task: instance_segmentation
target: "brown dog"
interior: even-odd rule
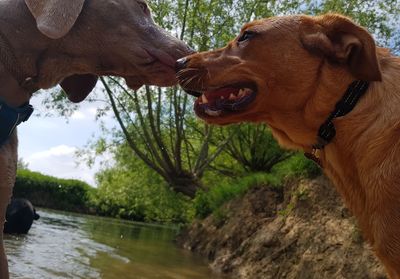
[[[270,126],[274,135],[282,146],[313,153],[312,157],[322,164],[324,171],[332,180],[348,206],[357,218],[366,238],[371,244],[392,278],[400,279],[400,82],[400,59],[391,55],[388,50],[376,47],[373,39],[366,30],[343,16],[331,14],[317,17],[301,16],[277,17],[253,22],[244,26],[239,37],[222,49],[192,55],[177,62],[179,82],[188,92],[199,97],[195,104],[196,114],[209,123],[225,125],[240,122],[265,122]]]
[[[131,88],[137,88],[144,84],[164,86],[169,86],[176,83],[174,67],[175,60],[193,52],[184,43],[169,35],[154,23],[145,0],[2,0],[0,6],[0,141],[0,222],[4,222],[7,205],[10,199],[15,178],[17,159],[17,138],[14,126],[21,121],[20,116],[25,117],[29,114],[28,102],[33,92],[41,88],[50,88],[60,83],[72,101],[77,102],[82,101],[95,86],[98,75],[112,75],[124,77]],[[1,237],[0,242],[0,279],[8,279],[8,270]]]

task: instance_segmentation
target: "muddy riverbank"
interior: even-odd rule
[[[220,273],[229,274],[234,278],[240,279],[313,278],[385,278],[383,269],[371,251],[369,245],[364,242],[354,219],[345,207],[329,181],[322,176],[314,180],[306,180],[288,183],[285,187],[274,189],[267,186],[252,189],[243,197],[229,202],[215,214],[201,221],[197,221],[181,235],[178,241],[180,245],[191,251],[202,255],[208,259],[212,268]]]

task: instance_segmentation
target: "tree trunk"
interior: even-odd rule
[[[194,198],[196,194],[199,189],[204,189],[204,187],[201,183],[199,179],[188,173],[182,173],[180,174],[172,174],[170,175],[169,184],[174,191],[182,194],[192,199]]]

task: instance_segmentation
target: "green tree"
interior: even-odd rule
[[[18,158],[17,167],[18,170],[28,170],[29,164],[22,159],[24,158]]]
[[[169,188],[166,182],[154,171],[144,164],[144,162],[132,154],[130,147],[126,144],[122,144],[117,147],[114,153],[115,163],[113,167],[101,171],[95,176],[100,185],[92,202],[100,215],[111,216],[133,220],[150,222],[171,222],[178,223],[187,222],[191,219],[190,212],[190,203],[188,199]]]
[[[147,86],[143,90],[131,91],[114,78],[108,80],[101,78],[104,87],[111,104],[113,112],[122,130],[122,134],[118,132],[113,135],[118,138],[122,136],[131,150],[149,167],[163,178],[173,190],[193,198],[197,190],[203,187],[200,180],[209,164],[219,155],[227,141],[222,141],[216,149],[210,152],[210,138],[213,128],[204,125],[205,134],[197,134],[186,124],[186,120],[191,117],[188,106],[188,96],[177,88],[167,89],[158,88],[156,91]]]
[[[274,139],[268,127],[263,124],[256,125],[250,124],[243,124],[241,125],[235,125],[222,130],[219,136],[223,138],[225,137],[227,133],[233,135],[223,151],[235,160],[236,164],[240,166],[246,172],[270,172],[274,166],[284,161],[294,154],[294,152],[282,150]],[[232,167],[230,166],[219,165],[218,169],[226,173]]]

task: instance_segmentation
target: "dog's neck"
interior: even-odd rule
[[[26,90],[19,85],[15,78],[10,75],[3,67],[1,67],[0,74],[0,82],[1,86],[0,95],[1,100],[8,104],[10,106],[15,108],[19,107],[28,102],[31,97],[31,93]]]
[[[0,31],[3,38],[0,45],[3,58],[0,61],[0,82],[1,86],[0,93],[0,98],[11,107],[18,107],[28,102],[32,92],[21,86],[21,82],[9,68],[13,68],[27,78],[36,76],[38,72],[36,63],[41,49],[45,48],[46,42],[40,39],[38,32],[35,27],[35,23],[33,19],[30,15],[24,1],[2,1],[0,4]],[[9,59],[10,56],[15,56],[17,64],[13,63],[13,59]],[[36,38],[28,43],[26,39],[34,37]]]
[[[400,58],[392,56],[385,49],[378,49],[378,56],[381,67],[383,82],[371,82],[369,88],[349,115],[334,120],[336,135],[332,141],[321,150],[320,157],[324,171],[331,179],[353,214],[357,216],[361,226],[368,226],[369,216],[376,207],[374,203],[383,202],[378,201],[374,191],[381,191],[380,199],[393,199],[394,194],[399,196],[395,198],[400,201],[400,185],[392,186],[397,183],[393,181],[385,181],[386,178],[393,178],[393,173],[399,173],[400,159],[400,83]],[[328,77],[321,77],[322,82],[317,87],[318,92],[313,95],[313,99],[308,100],[305,108],[294,111],[290,114],[276,114],[276,118],[269,122],[273,133],[281,145],[291,148],[308,152],[312,151],[312,147],[316,142],[319,128],[326,120],[340,98],[354,78],[344,76],[339,79],[329,78],[329,71],[325,71]],[[397,187],[397,193],[389,193],[390,186]],[[376,185],[380,185],[381,189],[376,189]],[[368,169],[368,173],[362,171]]]
[[[324,148],[321,153],[321,159],[325,173],[333,180],[336,187],[350,209],[357,217],[362,227],[368,227],[370,219],[379,203],[384,204],[384,200],[396,199],[400,201],[400,186],[397,181],[392,181],[394,173],[398,173],[400,164],[400,143],[399,139],[400,123],[399,117],[400,107],[400,86],[397,82],[400,78],[400,59],[386,54],[382,51],[380,59],[383,81],[371,83],[370,87],[352,113],[334,121],[337,133],[333,141]],[[366,235],[373,242],[372,236]],[[398,189],[392,192],[388,189]],[[380,195],[375,195],[378,190]]]

